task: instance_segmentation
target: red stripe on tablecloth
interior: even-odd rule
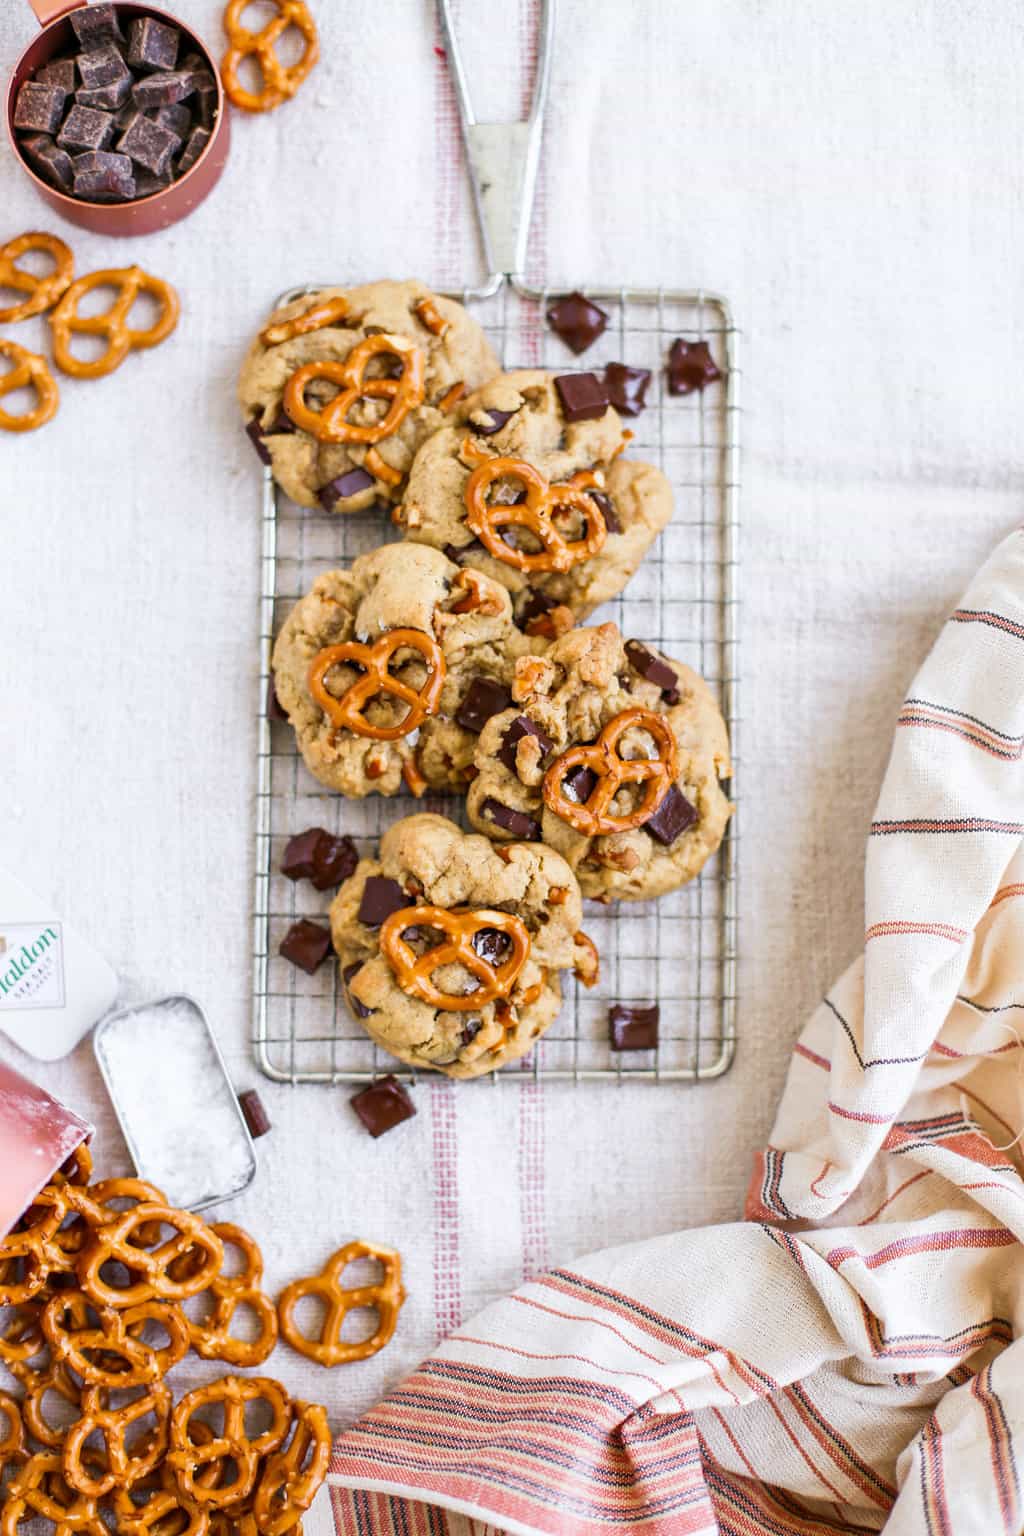
[[[826,1261],[835,1268],[850,1259],[857,1259],[870,1271],[901,1259],[929,1252],[949,1253],[1012,1246],[1018,1242],[1016,1235],[1004,1228],[962,1228],[898,1239],[872,1254],[865,1254],[849,1246],[835,1247],[826,1256]]]
[[[1001,1400],[992,1387],[993,1362],[980,1371],[971,1384],[969,1390],[983,1408],[990,1443],[992,1467],[1006,1536],[1015,1536],[1019,1529],[1018,1516],[1020,1512],[1020,1488],[1011,1435]]]
[[[963,942],[968,936],[968,931],[948,924],[893,919],[872,924],[865,932],[865,942],[878,937],[904,935],[923,935],[939,937],[957,943]]]

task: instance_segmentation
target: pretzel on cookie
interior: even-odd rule
[[[348,729],[359,735],[382,741],[399,740],[416,728],[437,709],[446,674],[444,656],[437,641],[423,631],[401,627],[388,632],[371,645],[352,641],[324,648],[314,658],[309,670],[308,683],[310,694],[336,727]],[[384,726],[371,723],[365,718],[364,710],[375,696],[392,695],[408,705],[404,718],[396,725]],[[427,668],[427,679],[418,690],[396,676],[388,669],[396,652],[408,649],[417,652]],[[362,668],[363,674],[339,698],[326,690],[326,674],[337,664]]]
[[[403,1287],[400,1255],[393,1249],[355,1239],[333,1254],[320,1274],[294,1281],[284,1289],[277,1303],[281,1334],[293,1349],[326,1368],[367,1358],[384,1347],[393,1335],[406,1294]],[[296,1306],[307,1296],[314,1296],[325,1303],[325,1313],[318,1338],[310,1339],[299,1330],[295,1317]],[[348,1312],[361,1308],[371,1308],[377,1312],[377,1328],[366,1340],[352,1342],[341,1337]],[[345,1270],[353,1261],[365,1258],[374,1259],[381,1265],[382,1276],[379,1282],[348,1288],[341,1285]]]
[[[19,302],[0,309],[0,324],[15,323],[45,311],[55,304],[74,278],[74,259],[70,247],[58,237],[46,232],[32,231],[13,238],[0,247],[0,289],[7,289],[26,294],[26,298]],[[42,277],[17,265],[18,258],[28,251],[44,250],[54,261],[54,269]]]
[[[94,378],[106,376],[117,368],[132,350],[150,348],[159,344],[173,331],[179,318],[180,306],[177,293],[166,281],[149,275],[136,265],[121,269],[105,269],[88,274],[72,282],[49,317],[53,338],[55,362],[62,371],[76,378]],[[142,329],[131,328],[127,323],[130,310],[141,292],[149,294],[159,303],[160,311],[152,326]],[[107,337],[107,347],[99,357],[89,360],[80,359],[70,350],[71,336],[77,332]],[[110,287],[117,294],[109,308],[96,315],[80,316],[77,308],[83,297],[97,287]]]
[[[395,911],[386,918],[380,929],[380,949],[391,968],[401,990],[443,1011],[472,1011],[498,999],[508,997],[530,953],[531,941],[524,923],[517,915],[490,909],[447,909],[431,904],[420,904]],[[432,979],[439,967],[459,964],[473,975],[478,985],[469,993],[445,993]],[[496,965],[478,950],[475,942],[481,931],[496,931],[508,940],[508,954]],[[403,936],[409,928],[440,930],[445,939],[419,956]]]
[[[230,46],[221,63],[221,77],[226,94],[235,106],[253,113],[273,110],[292,97],[318,61],[319,43],[315,22],[304,0],[271,0],[278,13],[256,33],[243,26],[240,20],[252,0],[230,0],[224,12],[223,24]],[[292,65],[285,66],[276,53],[275,45],[284,32],[293,27],[302,35],[304,46],[300,58]],[[257,92],[247,90],[242,84],[238,73],[239,67],[247,56],[256,60],[262,75],[262,88]]]
[[[676,738],[664,717],[638,706],[619,713],[605,726],[594,743],[572,747],[558,756],[544,775],[543,795],[546,806],[578,832],[590,837],[626,831],[643,825],[656,811],[679,773]],[[648,733],[656,743],[656,758],[622,758],[618,746],[623,735],[633,727]],[[590,771],[596,781],[583,801],[568,798],[563,784],[570,771],[581,767]],[[622,814],[611,811],[612,802],[623,784],[644,784],[641,802]]]
[[[359,341],[344,361],[314,360],[300,367],[288,380],[283,395],[284,412],[296,426],[324,442],[373,445],[396,432],[410,410],[419,407],[425,398],[423,349],[404,337],[380,331]],[[349,412],[362,400],[388,400],[387,412],[377,421],[359,424],[348,421]],[[306,403],[306,388],[320,379],[337,386],[339,392],[318,411]],[[398,377],[365,377],[367,367],[376,357],[391,356],[402,366]]]
[[[306,335],[335,324],[348,315],[350,308],[349,301],[341,294],[317,302],[301,313],[288,319],[272,323],[260,332],[259,341],[268,347],[282,344],[299,336]]]
[[[36,403],[29,411],[12,413],[0,408],[0,429],[12,432],[23,432],[35,430],[50,420],[56,413],[59,403],[59,389],[45,358],[7,339],[0,338],[0,356],[9,360],[13,366],[0,376],[0,398],[21,388],[31,388],[35,391]]]
[[[580,471],[564,484],[551,485],[542,473],[526,460],[505,456],[483,459],[472,472],[465,486],[466,525],[496,560],[525,572],[564,572],[599,552],[607,537],[607,524],[598,503],[587,493],[590,488],[600,488],[604,482],[598,472]],[[507,478],[523,486],[524,499],[513,503],[489,502],[488,493],[495,482]],[[575,539],[567,538],[553,521],[559,513],[575,513],[583,523],[584,533]],[[506,529],[524,528],[541,546],[535,550],[520,549],[507,541]]]

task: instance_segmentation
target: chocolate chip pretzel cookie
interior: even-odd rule
[[[581,418],[560,391],[558,377],[537,369],[499,375],[468,398],[453,422],[434,433],[417,452],[402,503],[393,515],[410,540],[431,545],[503,583],[513,595],[517,622],[529,632],[553,637],[621,591],[672,514],[672,489],[659,468],[619,458],[626,441],[619,415],[611,406]]]
[[[460,400],[497,372],[498,362],[481,329],[460,304],[435,294],[419,281],[382,281],[354,288],[329,287],[275,310],[252,344],[241,371],[238,396],[251,438],[287,495],[300,505],[346,514],[400,498],[415,451],[449,416]]]
[[[483,718],[472,700],[490,686],[500,704],[507,701],[515,659],[531,645],[514,627],[507,591],[476,571],[463,571],[438,551],[422,546],[394,543],[357,558],[350,569],[324,572],[290,613],[277,638],[272,657],[276,694],[296,733],[298,747],[310,771],[325,784],[352,797],[396,794],[404,781],[417,795],[427,787],[464,789]]]
[[[614,623],[569,631],[542,655],[520,658],[512,685],[513,706],[489,719],[480,734],[474,763],[478,771],[468,790],[468,813],[473,824],[492,838],[538,838],[562,853],[577,875],[584,896],[605,900],[655,898],[693,879],[720,844],[732,809],[720,785],[731,773],[727,730],[708,686],[693,670],[636,641],[623,639]]]
[[[588,985],[597,980],[597,953],[580,929],[582,903],[576,880],[563,856],[540,844],[495,845],[477,834],[467,834],[443,817],[422,812],[396,823],[381,839],[378,859],[362,859],[330,907],[331,927],[347,1004],[374,1041],[404,1062],[464,1079],[478,1076],[523,1056],[556,1018],[561,1002],[560,971],[573,970]]]

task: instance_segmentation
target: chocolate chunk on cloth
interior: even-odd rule
[[[656,810],[643,824],[643,828],[651,837],[664,846],[671,846],[697,819],[697,811],[673,783]]]
[[[370,927],[379,927],[391,913],[413,904],[398,882],[383,876],[370,876],[366,880],[357,915],[359,921]]]
[[[612,499],[608,494],[598,490],[590,489],[587,493],[599,508],[603,517],[608,534],[621,534],[621,526]]]
[[[513,702],[511,693],[505,685],[491,678],[480,676],[473,678],[455,713],[455,721],[466,730],[478,734],[490,718],[506,709],[510,708]]]
[[[61,124],[67,92],[58,86],[27,81],[20,86],[16,101],[13,120],[15,130],[52,135],[56,133]]]
[[[546,318],[551,329],[562,338],[574,353],[581,354],[601,336],[606,328],[609,318],[606,312],[578,292],[574,292],[559,300],[548,309]]]
[[[611,403],[621,415],[632,417],[639,415],[646,406],[646,393],[652,377],[651,370],[631,367],[620,363],[608,363],[605,369],[605,381]]]
[[[613,1004],[609,1010],[609,1043],[613,1051],[649,1050],[658,1047],[660,1011],[658,1004],[644,1006]]]
[[[247,1090],[238,1095],[238,1103],[252,1138],[256,1139],[268,1133],[272,1127],[271,1122],[257,1090]]]
[[[192,169],[205,150],[211,139],[212,134],[209,128],[200,125],[193,129],[179,158],[177,165],[178,176],[182,176]]]
[[[111,151],[97,151],[77,155],[74,160],[74,192],[76,196],[97,201],[125,201],[133,199],[136,194],[136,187],[129,158]]]
[[[342,973],[343,988],[346,1001],[351,1012],[359,1019],[369,1017],[375,1010],[369,1008],[351,992],[350,983],[363,967],[364,961],[358,960],[345,967]]]
[[[73,57],[64,57],[54,58],[36,70],[33,77],[35,82],[57,87],[64,91],[66,96],[74,93],[77,83],[77,67]]]
[[[517,743],[528,736],[535,738],[539,744],[542,757],[553,749],[554,743],[543,730],[525,715],[521,715],[511,722],[502,739],[502,745],[496,754],[497,758],[514,774],[517,770]]]
[[[78,56],[77,63],[83,89],[93,90],[114,84],[127,78],[131,82],[131,73],[120,52],[111,41],[90,51],[83,52]]]
[[[570,422],[597,419],[603,416],[609,405],[609,397],[603,380],[592,372],[557,376],[554,382],[566,421]]]
[[[636,639],[627,639],[624,648],[631,667],[645,679],[653,683],[661,689],[663,699],[672,705],[679,702],[678,676],[670,664]]]
[[[82,89],[77,92],[76,105],[97,110],[116,112],[130,100],[132,85],[132,78],[130,74],[113,84],[93,89]]]
[[[153,71],[172,71],[177,63],[181,35],[176,28],[165,24],[152,17],[139,17],[132,20],[129,26],[127,62],[134,69]]]
[[[541,841],[541,825],[533,818],[501,803],[489,796],[482,804],[481,813],[515,838],[525,841]]]
[[[91,4],[71,11],[68,18],[82,49],[87,50],[108,41],[125,41],[119,25],[115,4]]]
[[[56,141],[61,147],[82,151],[104,151],[111,143],[117,129],[110,112],[75,105],[68,113]]]
[[[309,879],[317,890],[326,890],[338,886],[354,872],[358,862],[358,854],[354,843],[349,836],[335,837],[322,828],[313,828],[292,838],[286,846],[282,859],[281,873],[291,880]]]
[[[20,148],[25,158],[34,170],[52,185],[64,191],[70,191],[73,185],[74,171],[73,161],[68,153],[56,145],[53,139],[46,135],[39,134],[28,137],[20,141]]]
[[[323,963],[332,948],[330,931],[322,926],[307,919],[301,919],[292,925],[279,946],[279,954],[310,975],[315,973]]]
[[[117,142],[116,148],[120,153],[128,155],[139,166],[157,176],[168,168],[173,156],[181,146],[181,138],[176,134],[140,113],[135,118]]]
[[[134,100],[141,110],[145,111],[181,101],[192,93],[195,87],[191,75],[179,71],[155,73],[137,80],[133,88]]]
[[[393,1129],[402,1122],[415,1116],[417,1111],[408,1093],[395,1076],[387,1075],[350,1098],[350,1104],[369,1133],[375,1139]]]
[[[670,348],[667,370],[669,394],[680,396],[703,390],[706,385],[720,379],[722,375],[711,354],[708,342],[702,341],[690,342],[678,337]]]
[[[363,469],[358,467],[352,469],[329,483],[318,492],[318,498],[324,509],[330,512],[339,501],[348,499],[373,486],[375,482],[373,476]]]

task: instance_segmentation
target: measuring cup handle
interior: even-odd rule
[[[28,0],[29,5],[35,14],[41,26],[45,26],[71,11],[82,7],[88,0]]]

